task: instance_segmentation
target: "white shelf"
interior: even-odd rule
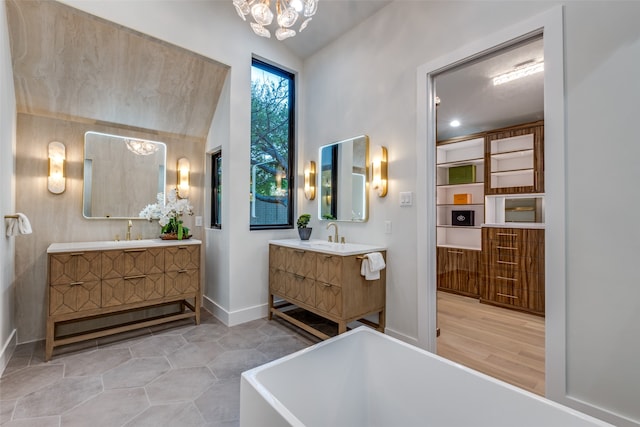
[[[484,182],[473,182],[475,183],[459,184],[455,184],[437,185],[437,188],[445,189],[448,188],[459,188],[467,186],[468,187],[482,187],[484,186]]]
[[[444,248],[461,249],[466,250],[470,250],[481,251],[482,249],[481,247],[475,246],[464,246],[460,245],[444,244],[438,244],[437,247]]]
[[[483,165],[484,163],[484,158],[474,158],[476,159],[471,159],[448,162],[447,162],[435,164],[439,168],[447,168],[456,166],[473,165]]]
[[[501,160],[518,158],[523,157],[533,157],[534,151],[532,147],[531,149],[521,150],[510,151],[491,154],[491,159]]]
[[[490,172],[492,176],[508,176],[521,175],[525,175],[533,172],[533,168],[525,168],[521,169],[519,169],[507,170]]]

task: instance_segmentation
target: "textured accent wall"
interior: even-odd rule
[[[27,342],[44,338],[47,309],[47,247],[53,242],[112,240],[117,233],[124,239],[127,224],[125,220],[110,219],[85,219],[82,214],[84,133],[91,130],[101,132],[160,141],[167,143],[167,189],[175,187],[177,158],[186,157],[191,161],[191,185],[190,200],[195,209],[194,215],[203,215],[204,157],[204,141],[180,139],[96,124],[82,123],[18,113],[16,164],[16,209],[29,217],[34,233],[16,239],[16,322],[19,343]],[[47,146],[50,141],[59,141],[65,143],[67,156],[67,184],[65,193],[57,195],[48,192],[46,184],[47,168]],[[150,223],[145,220],[136,220],[133,224],[132,236],[142,233],[142,238],[156,238],[159,234],[160,228],[157,222]],[[185,224],[193,230],[194,238],[201,238],[202,227],[193,227],[194,217],[185,217]],[[123,193],[128,188],[120,188]]]

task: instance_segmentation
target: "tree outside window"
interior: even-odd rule
[[[268,64],[254,59],[252,64],[251,103],[251,120],[250,221],[251,229],[284,228],[292,228],[293,206],[292,200],[293,194],[294,110],[294,75]]]

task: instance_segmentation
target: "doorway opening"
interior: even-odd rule
[[[544,261],[544,54],[542,33],[515,42],[432,75],[435,92],[436,145],[435,168],[437,303],[437,354],[540,395],[545,393]]]

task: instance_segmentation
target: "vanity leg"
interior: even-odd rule
[[[199,325],[201,321],[201,304],[202,296],[198,295],[194,298],[195,319],[195,325]]]
[[[50,361],[52,356],[53,350],[53,342],[55,338],[54,336],[55,330],[55,323],[51,319],[47,319],[46,332],[45,355],[45,362]]]
[[[385,332],[386,316],[386,310],[384,307],[379,313],[379,319],[378,326],[378,330],[383,333]]]
[[[268,320],[272,320],[273,316],[272,311],[273,310],[274,298],[273,294],[269,294],[268,305]]]
[[[342,321],[338,322],[338,334],[341,334],[346,332],[347,330],[347,324],[345,321]]]

